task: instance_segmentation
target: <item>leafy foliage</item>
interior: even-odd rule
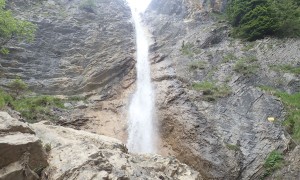
[[[10,83],[8,87],[10,87],[10,93],[14,94],[12,95],[0,89],[0,109],[2,109],[6,107],[9,107],[15,110],[20,112],[23,117],[29,122],[36,122],[39,120],[50,119],[55,121],[56,117],[51,111],[56,108],[60,108],[60,109],[64,108],[63,100],[52,96],[19,96],[21,92],[27,90],[28,86],[25,82],[18,78]]]
[[[227,18],[234,28],[233,32],[234,36],[240,37],[251,41],[263,38],[267,36],[288,37],[300,37],[300,11],[299,2],[296,0],[230,0],[227,10]]]
[[[263,175],[263,177],[267,177],[268,176],[274,171],[281,168],[283,164],[283,160],[284,160],[282,153],[277,151],[272,151],[268,156],[266,159],[264,164],[265,172]]]
[[[39,118],[43,118],[45,115],[49,118],[55,118],[51,113],[51,109],[55,107],[61,108],[65,108],[61,99],[50,96],[36,96],[34,97],[27,97],[16,100],[12,102],[13,108],[21,113],[21,115],[31,122],[36,122]]]
[[[33,40],[35,36],[36,27],[37,26],[32,23],[27,21],[20,20],[16,18],[13,16],[11,11],[5,9],[6,4],[6,0],[0,0],[0,43],[1,53],[6,54],[8,53],[8,50],[2,47],[7,42],[12,38],[16,38],[21,41],[24,40],[29,41],[29,42]]]
[[[28,85],[22,80],[19,77],[17,78],[13,81],[8,84],[8,86],[10,90],[14,95],[14,97],[16,97],[20,95],[20,93],[21,93],[27,90],[28,89]]]
[[[13,98],[7,93],[0,89],[0,109],[4,108],[6,106],[13,101]]]

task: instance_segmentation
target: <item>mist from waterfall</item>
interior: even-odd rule
[[[136,65],[137,75],[136,90],[131,100],[129,108],[128,126],[128,137],[127,146],[130,152],[141,153],[155,153],[155,138],[153,117],[154,109],[154,93],[153,88],[151,83],[150,70],[150,66],[149,62],[148,53],[149,45],[145,29],[143,27],[140,15],[146,8],[145,4],[140,4],[136,2],[141,2],[141,0],[137,1],[133,0],[128,0],[129,5],[130,5],[135,26],[136,34],[137,61]]]

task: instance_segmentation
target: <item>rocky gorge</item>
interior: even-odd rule
[[[125,145],[127,137],[127,107],[135,86],[135,58],[134,29],[129,8],[124,0],[97,0],[94,7],[88,8],[80,0],[13,0],[8,2],[8,7],[19,17],[30,21],[38,25],[36,37],[33,43],[25,43],[12,40],[7,45],[10,51],[9,55],[0,55],[0,83],[5,89],[10,80],[18,76],[26,82],[34,93],[54,95],[63,99],[73,96],[79,96],[85,99],[78,102],[64,103],[69,109],[53,111],[59,118],[55,121],[40,118],[39,123],[29,124],[18,121],[18,113],[9,109],[0,113],[0,179],[229,179],[300,179],[299,145],[291,136],[283,124],[288,113],[285,104],[268,87],[291,93],[299,92],[300,85],[299,74],[283,70],[279,68],[286,65],[300,67],[300,41],[296,39],[282,39],[268,38],[251,42],[245,42],[231,37],[230,27],[222,17],[227,0],[152,0],[143,16],[143,22],[150,33],[152,41],[150,48],[151,73],[156,96],[156,121],[159,137],[158,147],[160,155],[143,155],[129,153]],[[284,165],[264,178],[266,171],[265,161],[274,150],[284,154]],[[276,121],[268,121],[272,117]]]

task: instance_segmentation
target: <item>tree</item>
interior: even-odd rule
[[[227,12],[227,16],[229,21],[234,28],[233,33],[234,36],[240,37],[250,41],[263,38],[267,36],[288,37],[300,37],[300,11],[299,4],[298,0],[230,0],[228,5]]]
[[[9,83],[8,86],[10,90],[14,95],[14,98],[18,97],[21,93],[26,91],[28,89],[28,85],[22,80],[19,77]]]
[[[33,40],[35,36],[36,29],[37,27],[33,23],[15,18],[10,10],[6,10],[5,8],[6,4],[6,0],[0,0],[0,52],[1,52],[7,55],[8,51],[7,49],[3,47],[9,40],[13,38],[17,38],[20,41],[24,40],[29,42]]]

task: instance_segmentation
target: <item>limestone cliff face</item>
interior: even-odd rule
[[[291,39],[286,40],[266,39],[249,44],[229,37],[229,26],[222,20],[216,19],[215,12],[224,12],[227,0],[153,0],[144,16],[144,21],[151,34],[154,43],[150,47],[151,54],[152,76],[156,92],[156,104],[158,124],[161,138],[161,153],[165,155],[174,155],[182,162],[197,170],[201,175],[192,169],[172,158],[164,158],[160,156],[142,156],[129,154],[119,141],[94,134],[103,134],[126,141],[126,106],[128,95],[133,92],[134,76],[134,31],[130,18],[130,11],[123,0],[97,0],[94,7],[86,7],[81,0],[11,0],[8,5],[18,17],[30,20],[38,25],[37,37],[32,44],[10,41],[8,45],[9,55],[0,55],[0,85],[4,86],[9,80],[19,76],[29,83],[32,90],[42,93],[69,95],[83,93],[96,96],[90,98],[87,103],[81,102],[74,106],[74,120],[69,113],[61,119],[61,124],[95,133],[89,133],[46,124],[35,124],[28,128],[12,128],[13,135],[7,134],[7,126],[0,126],[5,129],[0,131],[0,145],[11,146],[8,141],[16,134],[24,134],[29,137],[28,143],[15,140],[18,147],[27,147],[33,144],[40,154],[44,153],[38,139],[53,146],[48,160],[50,165],[46,170],[45,179],[70,179],[85,176],[92,178],[109,178],[138,179],[143,178],[170,179],[259,179],[262,173],[264,160],[272,150],[289,150],[290,138],[281,125],[286,113],[282,104],[277,98],[263,91],[259,86],[268,85],[290,92],[299,92],[300,77],[294,74],[274,71],[272,65],[281,64],[299,65],[299,53],[300,41]],[[31,172],[37,164],[30,165],[29,169],[23,165],[19,154],[18,159],[8,160],[2,167],[6,169],[0,171],[0,178],[10,176],[12,171],[18,175],[26,170],[35,179],[37,174]],[[299,151],[298,146],[286,157],[291,163],[290,169],[284,168],[273,176],[283,174],[291,179],[299,177],[299,158],[294,158]],[[197,91],[191,86],[195,83],[209,81],[218,86],[226,85],[230,90],[219,97],[212,97],[212,91]],[[238,59],[252,58],[254,73],[245,75],[237,72],[235,68]],[[267,117],[275,117],[276,123],[268,122]],[[43,165],[48,164],[42,158]]]
[[[113,86],[118,86],[123,79],[134,67],[134,61],[131,54],[134,47],[134,32],[133,27],[130,21],[131,15],[129,7],[126,5],[124,0],[102,0],[96,1],[92,8],[85,7],[86,1],[74,0],[50,0],[46,1],[30,0],[27,1],[19,0],[8,1],[9,6],[18,17],[35,23],[38,27],[36,37],[33,43],[20,43],[12,41],[7,45],[11,53],[6,56],[1,55],[0,59],[1,67],[1,85],[5,84],[9,80],[19,76],[31,85],[33,91],[51,94],[72,94],[96,91],[96,93],[108,94],[109,89]]]
[[[299,77],[291,74],[274,72],[271,67],[277,64],[288,64],[296,66],[299,58],[299,40],[290,40],[284,41],[273,39],[267,39],[247,44],[229,37],[229,26],[221,21],[215,21],[216,17],[209,11],[222,11],[221,5],[226,5],[226,1],[197,1],[165,0],[153,0],[144,17],[156,43],[151,46],[152,54],[152,77],[156,87],[158,118],[162,140],[165,148],[170,150],[169,153],[174,153],[181,161],[190,165],[200,172],[204,179],[258,179],[263,171],[262,166],[267,155],[274,150],[286,150],[290,141],[281,124],[284,119],[285,112],[282,104],[277,98],[261,90],[259,85],[269,85],[292,92],[299,90]],[[230,90],[230,94],[212,101],[212,92],[196,91],[192,86],[195,82],[211,82],[217,86],[226,85]],[[252,75],[244,75],[233,70],[239,58],[254,58]],[[266,119],[270,117],[276,117],[277,123],[272,123]],[[206,6],[214,2],[214,6]],[[195,6],[198,2],[199,6]]]

